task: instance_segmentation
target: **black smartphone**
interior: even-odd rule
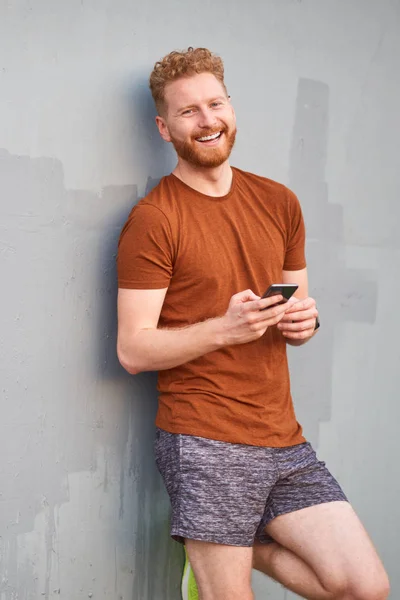
[[[298,288],[298,284],[271,284],[264,294],[263,293],[262,299],[276,295],[282,295],[284,299],[280,302],[266,308],[270,308],[273,306],[287,302],[296,291]],[[267,310],[265,308],[260,310]]]

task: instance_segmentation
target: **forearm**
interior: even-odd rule
[[[222,318],[215,318],[179,329],[144,329],[139,331],[128,340],[118,342],[118,356],[122,365],[129,373],[134,374],[144,371],[154,371],[170,369],[193,360],[208,353],[216,350],[224,345],[223,336]]]

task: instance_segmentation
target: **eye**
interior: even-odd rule
[[[184,111],[180,114],[185,115],[191,115],[194,111],[194,109],[188,109]]]
[[[212,102],[211,105],[213,107],[218,107],[223,105],[222,101],[214,101],[216,102]]]

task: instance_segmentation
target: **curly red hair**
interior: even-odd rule
[[[226,91],[226,87],[224,81],[224,68],[222,59],[205,48],[196,48],[190,47],[186,50],[182,51],[173,51],[156,63],[150,77],[149,83],[151,92],[158,111],[161,115],[165,110],[165,87],[169,83],[183,77],[189,77],[193,75],[207,72],[213,74],[221,83]]]

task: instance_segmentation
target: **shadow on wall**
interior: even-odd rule
[[[300,198],[307,229],[307,254],[310,283],[310,294],[317,299],[320,312],[323,335],[319,334],[310,346],[305,346],[300,354],[296,349],[290,349],[291,363],[291,372],[296,409],[307,436],[313,444],[318,445],[319,422],[331,420],[332,380],[335,339],[342,320],[369,323],[375,323],[377,302],[377,275],[373,270],[347,269],[343,231],[343,207],[337,202],[329,202],[325,172],[328,144],[329,104],[329,87],[324,83],[307,79],[299,79],[290,162],[290,186]]]
[[[108,186],[102,190],[101,198],[96,201],[101,205],[107,225],[107,234],[104,245],[100,249],[100,266],[99,281],[103,283],[102,287],[110,297],[108,302],[104,301],[104,313],[100,319],[100,334],[99,346],[104,348],[102,365],[106,368],[101,370],[103,376],[112,378],[120,369],[115,352],[110,355],[110,348],[115,348],[116,316],[116,285],[112,290],[109,285],[117,281],[116,265],[117,247],[120,232],[132,208],[143,195],[147,195],[150,191],[160,180],[163,175],[169,173],[174,167],[176,159],[171,147],[164,142],[159,135],[155,120],[157,112],[148,87],[148,77],[141,72],[131,74],[131,80],[133,84],[127,88],[126,95],[127,104],[131,109],[132,135],[130,139],[132,145],[131,150],[132,160],[141,165],[141,172],[148,174],[145,184],[121,186]],[[107,335],[113,335],[110,345]],[[137,172],[137,163],[133,167]]]
[[[35,593],[48,597],[66,557],[58,555],[58,536],[62,539],[61,547],[68,548],[68,542],[56,517],[62,507],[64,515],[72,515],[72,498],[76,497],[80,479],[104,477],[103,484],[90,492],[93,509],[86,525],[90,541],[91,531],[104,532],[108,542],[98,542],[115,572],[109,578],[108,569],[97,568],[97,583],[85,569],[76,571],[83,578],[80,587],[96,594],[104,593],[110,579],[124,585],[123,597],[132,600],[161,597],[172,600],[178,595],[182,550],[168,538],[168,501],[153,460],[154,421],[156,409],[156,378],[153,372],[130,378],[120,366],[116,354],[116,309],[117,287],[115,258],[120,231],[138,196],[137,185],[107,186],[99,195],[88,190],[65,190],[62,164],[56,159],[14,156],[0,149],[0,194],[5,201],[2,205],[0,254],[2,277],[1,354],[2,364],[2,425],[13,434],[7,440],[7,458],[13,472],[2,474],[1,486],[4,500],[0,517],[0,531],[7,532],[0,545],[0,552],[6,556],[6,597]],[[143,152],[147,160],[145,172],[151,174],[142,188],[148,190],[156,183],[165,148],[154,128],[150,94],[139,84],[130,96],[141,116],[136,118],[135,153]],[[37,559],[44,571],[38,574],[34,550],[29,548],[30,539],[40,539],[45,547],[44,558]],[[103,508],[115,515],[116,521],[105,531],[100,516]],[[45,531],[36,531],[37,516],[43,512],[46,506]],[[94,566],[96,553],[88,541],[88,549]],[[70,522],[66,528],[72,532],[77,523]],[[69,597],[66,588],[60,591],[60,597]],[[121,557],[121,564],[114,558],[114,551]],[[158,577],[153,576],[154,563],[157,567]],[[97,512],[95,495],[100,494]],[[79,559],[86,560],[86,550]],[[113,500],[116,481],[117,497]]]
[[[129,441],[129,470],[122,469],[120,476],[120,520],[133,509],[128,503],[129,496],[126,492],[134,481],[137,506],[134,526],[136,546],[133,556],[133,572],[137,574],[132,592],[132,600],[161,597],[175,598],[179,586],[182,558],[182,549],[170,540],[168,523],[169,505],[165,491],[154,465],[153,455],[154,423],[157,406],[156,373],[143,373],[133,378],[127,375],[132,392],[130,399],[129,421],[119,424],[123,439]],[[104,233],[99,239],[97,271],[99,302],[99,312],[96,329],[98,354],[93,364],[95,371],[94,376],[105,382],[121,379],[121,370],[116,353],[117,316],[116,312],[117,290],[117,279],[116,262],[118,241],[121,230],[132,208],[141,199],[137,185],[123,186],[109,186],[103,189],[100,198],[92,197],[93,206],[88,205],[88,197],[84,203],[79,198],[79,192],[74,192],[69,203],[74,219],[74,229],[83,226],[78,216],[80,207],[85,211],[81,218],[99,212],[100,226]],[[161,139],[154,121],[156,113],[146,80],[137,79],[130,91],[128,99],[133,111],[132,120],[134,124],[133,147],[133,156],[139,159],[143,172],[149,174],[143,189],[145,195],[157,184],[161,177],[151,177],[172,170],[176,157]],[[151,571],[153,564],[157,565],[158,576],[154,577]],[[84,230],[90,225],[87,221]]]
[[[168,174],[173,170],[176,164],[176,155],[171,144],[164,142],[159,134],[155,119],[157,112],[148,86],[148,73],[134,72],[130,79],[135,83],[126,90],[126,100],[131,110],[131,116],[130,120],[132,124],[131,149],[134,171],[137,172],[137,168],[140,164],[140,173],[148,174],[147,182],[143,187],[140,181],[139,196],[145,195],[156,185],[163,175]]]

